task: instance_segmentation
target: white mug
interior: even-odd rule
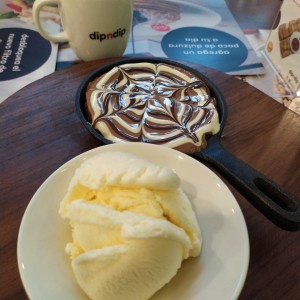
[[[131,29],[133,10],[133,0],[36,0],[33,5],[33,19],[39,33],[46,39],[55,42],[69,42],[70,46],[74,51],[80,60],[89,61],[98,59],[121,56],[124,52],[126,48]],[[43,7],[50,5],[58,5],[63,31],[55,34],[51,34],[45,31],[41,23],[40,17],[40,13]]]

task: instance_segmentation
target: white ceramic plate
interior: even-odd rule
[[[236,299],[241,291],[247,274],[249,258],[249,243],[247,230],[241,210],[235,199],[223,181],[205,166],[191,157],[169,148],[147,144],[124,143],[126,144],[112,144],[91,150],[76,157],[62,166],[49,177],[41,186],[34,195],[27,208],[20,227],[17,252],[19,269],[24,286],[31,300],[41,299],[45,300],[62,299],[87,299],[76,283],[70,267],[70,261],[64,251],[66,243],[71,240],[69,225],[58,216],[59,203],[66,192],[71,176],[83,160],[100,152],[114,151],[124,151],[139,155],[139,156],[172,169],[181,177],[183,189],[189,197],[196,212],[203,237],[203,247],[200,257],[186,260],[173,280],[156,294],[151,300],[163,300],[174,299],[178,300],[219,299]]]

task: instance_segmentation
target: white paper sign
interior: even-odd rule
[[[282,78],[294,94],[296,94],[300,87],[300,0],[285,0],[282,5],[280,12],[280,21],[277,27],[271,33],[265,47],[265,52],[278,73]]]

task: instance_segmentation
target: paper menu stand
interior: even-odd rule
[[[278,26],[273,30],[272,30],[265,46],[264,53],[270,64],[278,75],[286,85],[293,96],[300,96],[300,0],[285,0],[282,5],[280,11],[280,20]]]

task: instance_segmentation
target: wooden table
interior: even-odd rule
[[[16,248],[19,226],[25,209],[34,193],[47,177],[65,162],[83,152],[100,145],[85,129],[75,112],[74,99],[77,88],[84,77],[103,63],[102,61],[87,63],[83,63],[55,73],[31,84],[7,99],[0,107],[0,157],[1,161],[0,176],[0,202],[1,210],[0,226],[1,234],[0,263],[0,298],[9,300],[26,299],[26,295],[21,282],[17,266]],[[199,66],[201,71],[218,85],[228,102],[229,113],[222,140],[224,148],[266,175],[298,197],[300,196],[300,116],[294,113],[249,85],[231,77]],[[266,299],[300,299],[300,231],[292,232],[285,231],[277,227],[262,215],[230,185],[229,186],[243,211],[248,228],[250,241],[250,262],[248,275],[240,299]]]

